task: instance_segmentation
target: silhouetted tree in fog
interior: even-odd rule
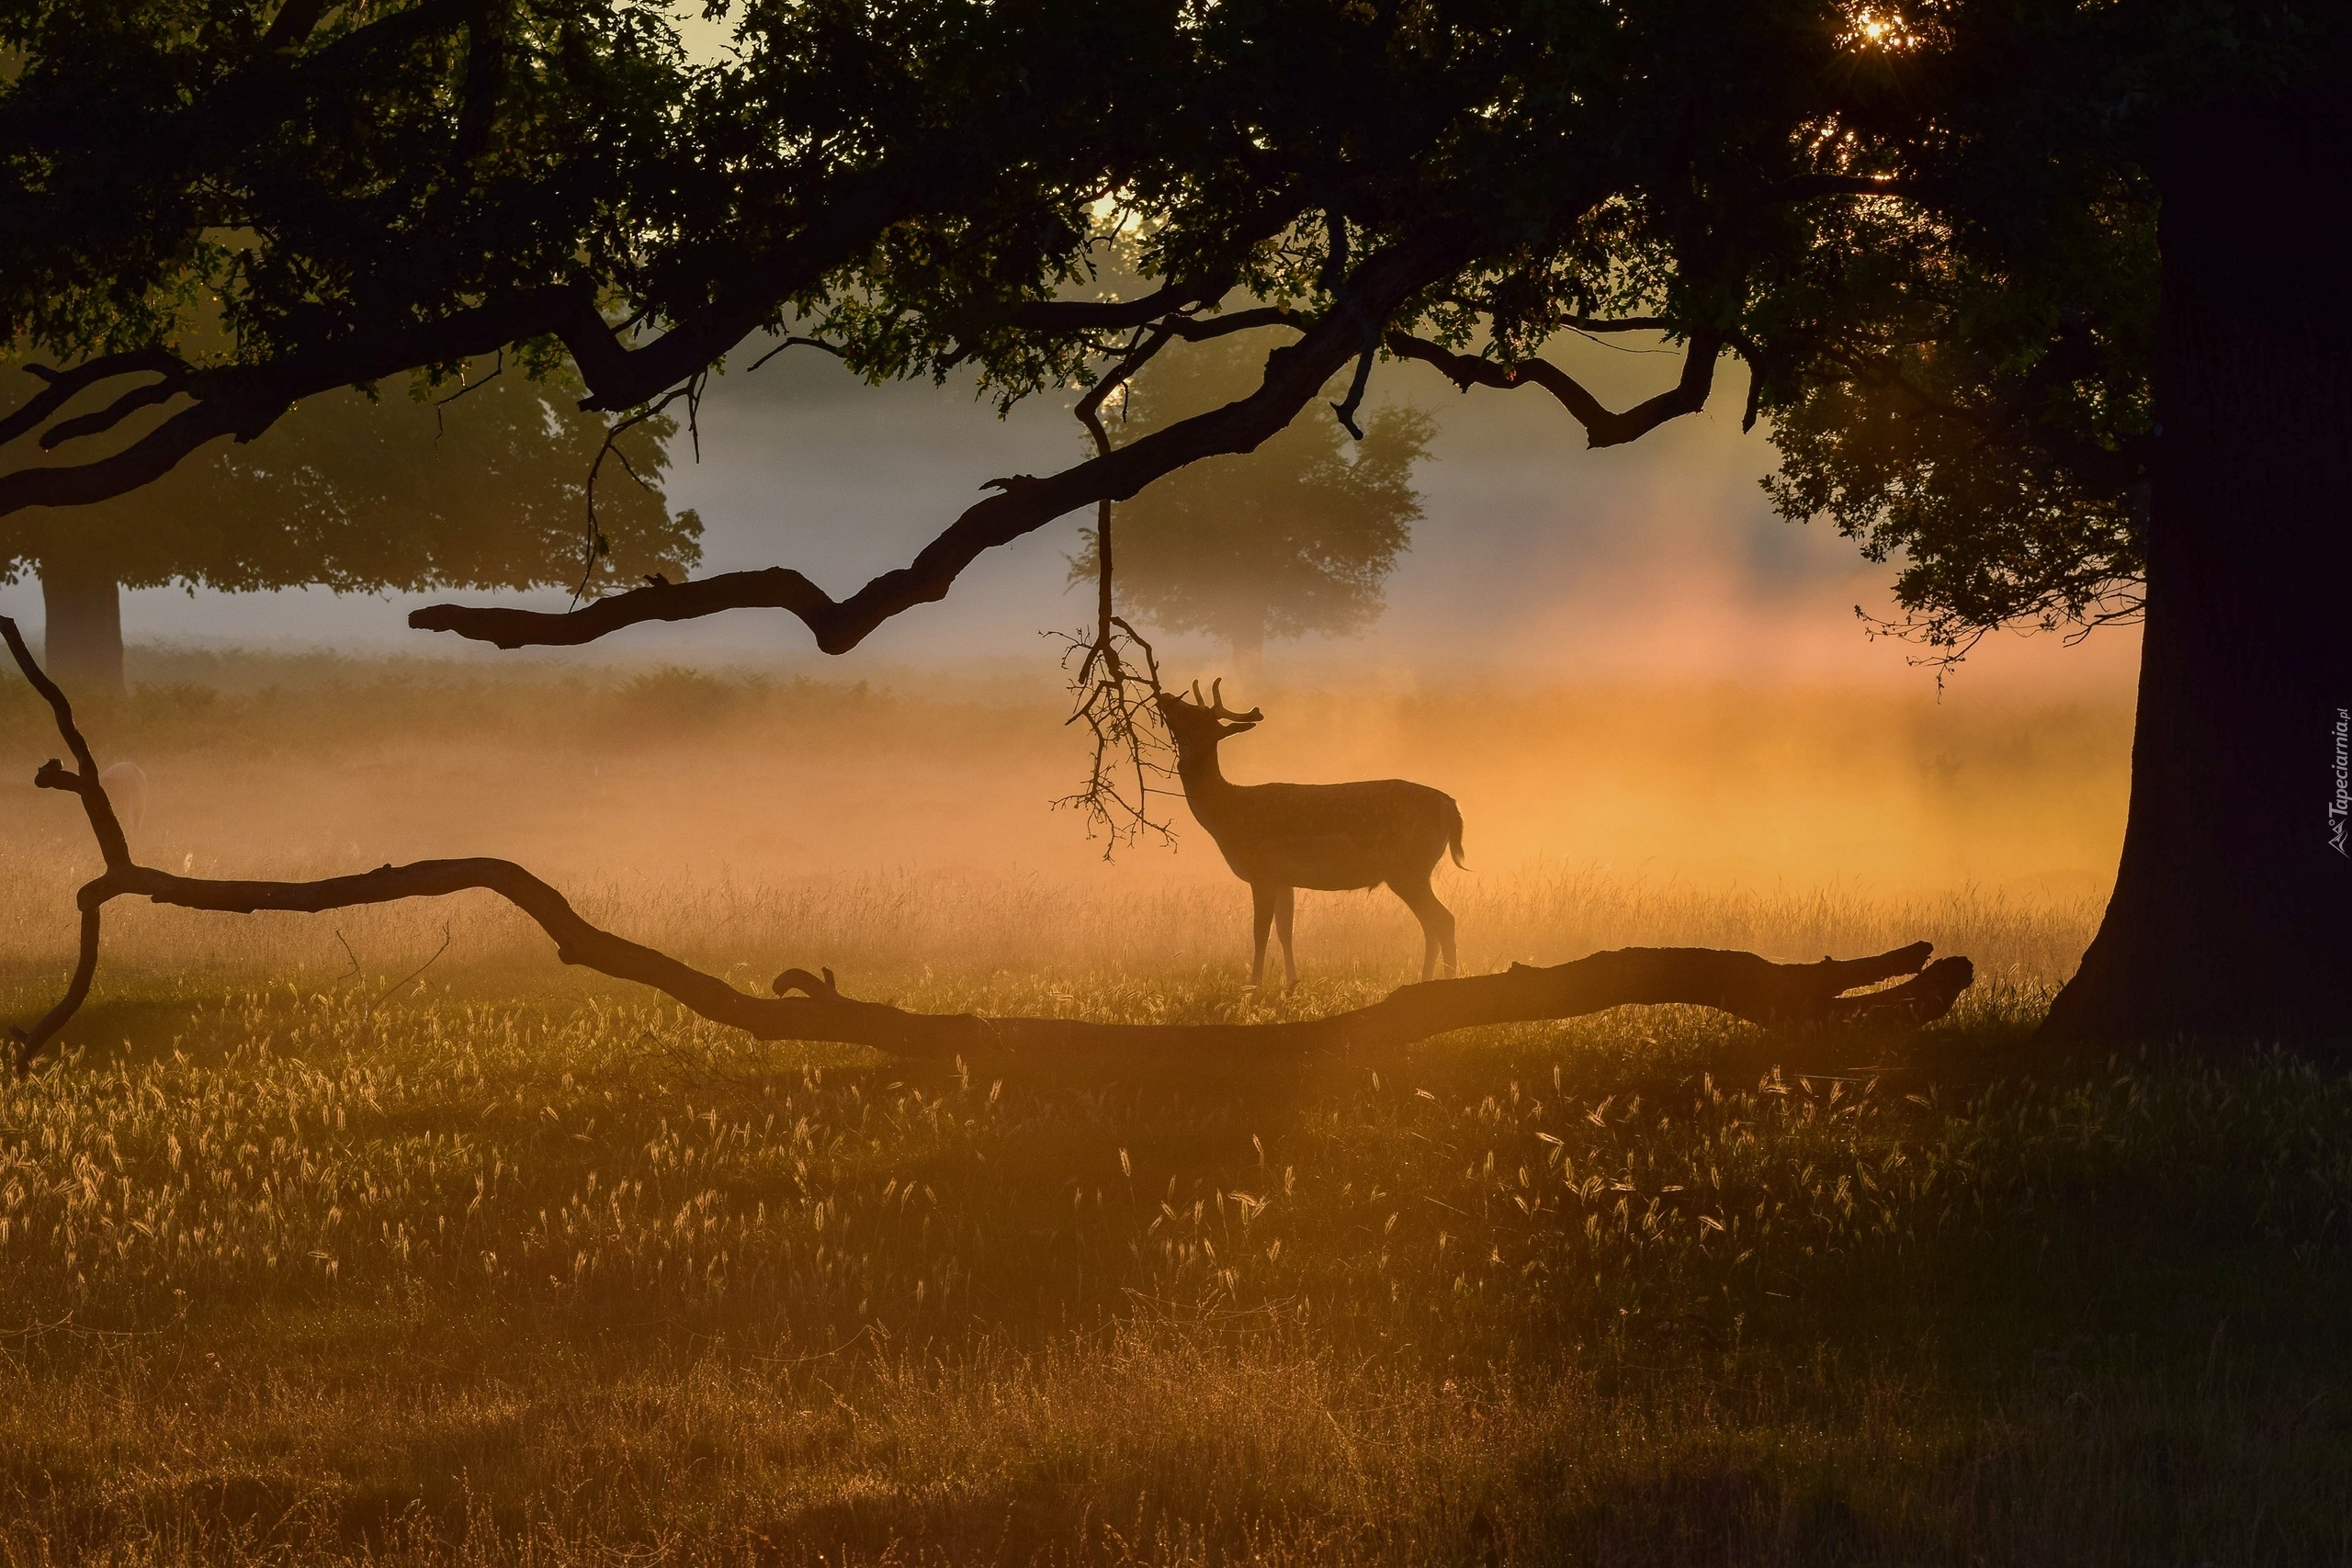
[[[691,512],[673,515],[660,490],[673,423],[658,417],[620,433],[598,489],[599,550],[587,530],[583,481],[605,435],[605,421],[577,409],[577,386],[563,375],[543,384],[509,372],[468,383],[443,407],[390,388],[373,399],[348,389],[310,399],[250,445],[213,446],[144,488],[92,506],[35,513],[32,525],[0,539],[0,583],[37,572],[43,591],[48,663],[59,679],[83,691],[120,691],[124,680],[120,589],[174,584],[241,592],[314,584],[349,592],[583,584],[594,592],[657,571],[676,580],[698,558],[699,522]],[[5,377],[21,396],[39,387],[21,374]]]

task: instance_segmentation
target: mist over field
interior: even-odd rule
[[[153,864],[217,876],[313,877],[433,856],[502,855],[603,905],[629,935],[766,969],[820,962],[894,972],[934,963],[1230,964],[1246,955],[1248,897],[1173,792],[1154,806],[1176,839],[1105,849],[1054,802],[1081,782],[1085,754],[1049,680],[965,680],[916,671],[861,684],[657,669],[473,668],[206,655],[143,656],[131,698],[89,711],[105,759],[136,758],[151,782],[135,847]],[[1597,684],[1397,691],[1271,686],[1250,694],[1269,720],[1226,751],[1237,781],[1414,777],[1446,787],[1463,805],[1470,870],[1446,872],[1440,893],[1461,909],[1468,964],[1561,960],[1595,946],[1703,938],[1793,958],[1819,942],[1852,948],[1865,933],[1816,930],[1807,908],[1921,907],[1947,899],[2057,921],[2030,954],[1974,952],[2054,982],[2086,935],[2120,829],[2129,714],[2115,701],[1737,686]],[[67,880],[96,869],[74,802],[21,785],[0,841],[12,897],[8,970],[26,976],[70,953]],[[1418,948],[1408,915],[1385,894],[1306,894],[1300,919],[1306,954],[1405,972]],[[447,911],[420,906],[327,918],[268,917],[274,941],[310,967],[347,964],[334,930],[435,931]],[[254,941],[247,920],[153,910],[119,921],[115,961],[134,961],[147,928],[229,951]],[[6,744],[28,756],[45,745],[45,715],[14,694],[0,707]],[[482,898],[483,928],[447,955],[450,969],[479,960],[499,922]],[[543,939],[512,916],[494,951],[543,949]],[[825,911],[835,897],[859,908],[858,926]],[[1009,923],[989,910],[1007,899],[1023,913]]]
[[[1425,365],[1380,366],[1370,399],[1428,411],[1438,432],[1415,480],[1427,512],[1385,592],[1389,608],[1367,637],[1276,645],[1272,675],[1407,690],[1426,680],[1582,684],[1597,679],[1934,689],[1913,645],[1868,636],[1854,610],[1891,618],[1893,565],[1871,564],[1825,525],[1792,525],[1773,514],[1758,484],[1774,460],[1763,429],[1742,435],[1736,409],[1745,376],[1729,365],[1720,404],[1623,447],[1592,451],[1556,403],[1538,391],[1460,393]],[[667,487],[673,504],[695,509],[706,524],[700,575],[786,564],[838,596],[908,559],[998,476],[1061,468],[1083,445],[1063,395],[1033,397],[1002,420],[960,383],[867,386],[811,350],[787,350],[763,368],[717,376],[701,409],[699,450],[681,434]],[[718,660],[763,671],[855,678],[910,666],[1034,676],[1051,663],[1037,633],[1077,626],[1089,607],[1063,581],[1084,517],[1072,516],[976,561],[947,600],[898,618],[846,655],[828,660],[782,612],[750,611],[684,625],[636,626],[587,649],[528,657],[597,663]],[[303,647],[512,663],[516,657],[406,628],[408,609],[441,599],[562,607],[562,592],[336,597],[318,589],[235,595],[153,588],[125,595],[125,634],[134,642],[221,649]],[[2136,671],[2136,628],[2120,625],[2080,642],[2003,633],[1987,639],[1955,679],[1959,685],[2125,695]],[[1671,381],[1677,355],[1643,341],[1570,340],[1555,352],[1606,400],[1632,401]],[[1167,646],[1176,665],[1216,673],[1226,655],[1214,642],[1176,637]],[[39,592],[0,588],[0,607],[38,627]]]
[[[1699,902],[1917,906],[1941,897],[2053,913],[2035,976],[2063,979],[2115,861],[2124,803],[2134,628],[2109,627],[2086,642],[1997,634],[1940,680],[1916,645],[1870,633],[1855,608],[1889,615],[1892,566],[1863,561],[1848,540],[1773,516],[1758,486],[1771,451],[1723,412],[1679,422],[1634,446],[1596,452],[1541,393],[1458,392],[1424,366],[1384,365],[1373,398],[1426,410],[1437,434],[1414,479],[1425,510],[1366,635],[1273,644],[1255,681],[1211,637],[1155,636],[1171,681],[1220,675],[1269,721],[1224,752],[1237,781],[1412,777],[1453,793],[1467,820],[1470,872],[1444,874],[1476,966],[1704,933],[1671,930]],[[441,597],[561,606],[561,592],[394,596],[140,591],[124,595],[132,696],[94,718],[106,756],[138,760],[154,782],[142,842],[162,864],[222,875],[312,875],[437,855],[499,854],[588,896],[659,893],[655,939],[757,966],[846,959],[895,970],[933,962],[931,947],[1024,965],[1067,959],[1186,964],[1245,956],[1247,897],[1175,795],[1159,803],[1177,844],[1144,841],[1106,861],[1076,816],[1049,807],[1080,785],[1086,761],[1052,638],[1088,613],[1064,582],[1077,517],[981,558],[945,602],[900,616],[844,658],[825,659],[780,612],[745,611],[676,626],[639,626],[582,649],[504,654],[405,627],[406,608]],[[1080,434],[1059,397],[1031,399],[1004,420],[958,385],[866,387],[809,350],[787,350],[760,371],[726,374],[673,447],[672,503],[695,507],[707,526],[700,574],[786,562],[838,593],[904,560],[991,477],[1068,462]],[[1307,894],[1301,921],[1308,953],[1411,956],[1411,919],[1388,896]],[[54,887],[87,851],[66,800],[6,784],[22,802],[1,827],[11,875]],[[1617,401],[1652,391],[1677,361],[1645,340],[1568,340],[1562,358]],[[932,910],[902,941],[840,935],[813,915],[820,887]],[[305,962],[349,963],[327,922],[281,922]],[[10,961],[62,956],[70,930],[30,922]],[[1799,954],[1819,936],[1767,923],[1733,944]],[[48,744],[25,694],[0,707],[27,753]],[[441,915],[356,911],[342,929],[406,922],[430,933]],[[1579,918],[1602,887],[1653,912]],[[39,598],[21,584],[0,598],[34,629]],[[1034,916],[956,922],[1001,898]],[[222,921],[156,913],[190,937]],[[810,926],[776,912],[787,889]]]

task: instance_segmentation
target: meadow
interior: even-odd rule
[[[1907,698],[1534,691],[1477,702],[1406,693],[1378,713],[1285,693],[1303,733],[1255,772],[1411,772],[1462,795],[1477,874],[1448,877],[1472,967],[1643,942],[1703,942],[1807,959],[1927,938],[1978,959],[1983,978],[1951,1019],[1917,1035],[1777,1034],[1688,1009],[1460,1033],[1384,1055],[1248,1064],[913,1065],[841,1046],[755,1043],[552,960],[537,934],[489,902],[247,920],[126,908],[67,1053],[0,1096],[0,1562],[2303,1562],[2352,1561],[2352,1423],[2344,1302],[2352,1279],[2352,1081],[2275,1051],[2061,1055],[2032,1043],[2031,1023],[2090,931],[2121,795],[2112,708],[2056,703],[1928,709]],[[677,675],[353,667],[310,679],[252,661],[156,677],[90,727],[156,781],[141,852],[177,868],[314,873],[422,852],[507,852],[568,883],[594,915],[754,985],[783,964],[833,964],[848,989],[918,1007],[1184,1020],[1317,1011],[1376,997],[1418,956],[1403,910],[1364,897],[1303,901],[1298,995],[1244,990],[1242,896],[1193,842],[1109,863],[1043,804],[1069,783],[1049,693],[934,682],[901,689]],[[53,748],[15,699],[0,704],[0,1010],[41,1006],[63,967],[67,890],[88,867],[68,815],[19,782]]]

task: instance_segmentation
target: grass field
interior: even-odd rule
[[[487,904],[271,921],[126,910],[69,1055],[0,1095],[0,1562],[2212,1563],[2352,1562],[2352,1082],[2279,1055],[2055,1057],[2028,1035],[2097,910],[2061,880],[1877,887],[1833,877],[1702,881],[1663,837],[1633,866],[1573,861],[1493,831],[1490,870],[1447,883],[1474,965],[1657,940],[1812,957],[1929,936],[1986,974],[1952,1019],[1916,1038],[1781,1035],[1672,1008],[1455,1035],[1386,1055],[1228,1067],[1128,1060],[1028,1075],[986,1060],[921,1068],[843,1047],[755,1044],[549,961],[540,942]],[[839,861],[684,863],[684,823],[548,841],[597,914],[752,983],[784,963],[836,963],[851,990],[914,1006],[1181,1019],[1320,1010],[1378,995],[1415,955],[1401,909],[1332,897],[1304,908],[1301,994],[1256,999],[1242,989],[1233,887],[1203,874],[1094,873],[1091,859],[943,863],[904,735],[992,736],[1017,706],[815,691],[719,694],[758,719],[797,702],[860,738],[825,745],[884,758]],[[149,855],[325,869],[349,849],[321,830],[365,777],[413,807],[359,821],[361,861],[455,813],[412,779],[453,773],[450,800],[515,777],[466,770],[522,732],[564,780],[596,765],[517,718],[548,705],[492,690],[429,747],[381,688],[371,697],[157,694],[102,720],[135,740],[160,786]],[[17,1017],[54,988],[78,846],[23,790],[0,866],[0,1010]],[[2009,778],[1968,808],[2027,825],[1984,855],[2047,862],[2053,786],[2079,740],[2046,716],[1939,756],[1930,772]],[[631,768],[726,780],[749,744],[724,716],[645,743]],[[964,800],[979,818],[1055,773],[1044,765]],[[1764,768],[1744,781],[1767,809],[1800,789]],[[517,836],[545,813],[509,800],[483,811]],[[895,865],[857,846],[903,829],[912,849]],[[1,712],[12,761],[40,736]],[[1902,771],[1847,751],[1866,785]]]

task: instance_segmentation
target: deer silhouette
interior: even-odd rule
[[[1426,938],[1422,978],[1430,978],[1441,955],[1447,974],[1456,972],[1455,919],[1431,891],[1430,874],[1450,848],[1455,864],[1462,865],[1463,818],[1453,798],[1428,786],[1396,779],[1327,784],[1234,784],[1222,776],[1216,753],[1223,739],[1255,728],[1264,716],[1257,707],[1240,714],[1224,706],[1219,680],[1205,700],[1193,682],[1192,701],[1163,690],[1155,700],[1177,749],[1179,774],[1192,814],[1216,843],[1231,870],[1252,887],[1255,922],[1251,985],[1262,984],[1270,925],[1280,939],[1288,987],[1298,980],[1292,942],[1295,889],[1350,890],[1389,886],[1419,919]]]

